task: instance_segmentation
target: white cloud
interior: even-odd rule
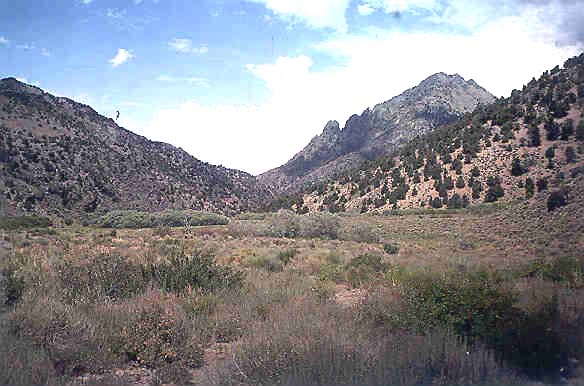
[[[311,0],[246,0],[248,1],[263,4],[275,14],[286,21],[293,23],[299,21],[303,22],[309,26],[316,28],[330,28],[344,32],[347,28],[345,13],[349,5],[351,0],[321,0],[317,1]]]
[[[157,81],[176,83],[177,82],[184,82],[189,83],[193,85],[209,88],[210,84],[208,79],[199,77],[177,77],[165,75],[161,75],[156,78]]]
[[[498,17],[486,22],[472,21],[481,25],[466,33],[402,32],[395,30],[371,29],[359,35],[338,34],[313,46],[319,53],[339,59],[335,67],[324,68],[315,66],[316,56],[303,55],[279,58],[272,63],[250,64],[246,66],[251,75],[263,81],[269,92],[267,100],[259,105],[231,104],[208,105],[198,100],[186,100],[175,107],[155,112],[152,119],[139,127],[144,135],[180,146],[202,160],[245,170],[256,174],[284,163],[307,144],[314,135],[319,135],[328,119],[336,119],[343,125],[349,116],[390,98],[437,72],[458,73],[467,79],[473,79],[497,96],[508,96],[513,88],[520,88],[531,79],[581,51],[583,46],[555,44],[562,33],[558,23],[549,23],[549,15],[536,7],[525,7],[518,15]],[[160,81],[183,81],[187,78],[166,77]]]
[[[440,4],[435,0],[363,0],[359,6],[360,7],[365,7],[364,10],[371,13],[375,10],[382,10],[387,13],[399,13],[414,9],[433,9]],[[360,9],[359,12],[363,14]]]
[[[371,15],[371,14],[375,12],[375,9],[368,4],[359,4],[357,8],[360,15],[365,16]]]
[[[105,15],[110,18],[115,19],[123,19],[126,15],[127,11],[125,10],[121,10],[108,8]]]
[[[0,45],[7,45],[11,42],[3,36],[0,36]]]
[[[181,53],[188,53],[203,54],[207,53],[209,49],[206,45],[201,45],[198,47],[193,47],[192,40],[185,38],[175,38],[168,43],[169,47],[175,51]]]
[[[86,5],[91,3],[94,1],[92,0],[81,0],[82,3]]]
[[[134,56],[130,51],[129,51],[123,48],[119,48],[116,55],[111,60],[110,58],[109,63],[111,63],[113,67],[117,67],[122,64],[135,57]]]

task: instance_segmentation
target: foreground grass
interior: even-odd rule
[[[0,262],[2,307],[0,318],[1,355],[16,360],[0,364],[0,384],[77,384],[83,375],[92,384],[130,384],[138,382],[115,372],[133,365],[146,373],[143,383],[189,383],[217,385],[311,385],[526,384],[532,380],[555,382],[565,379],[575,384],[583,379],[578,366],[584,359],[584,259],[556,246],[554,256],[532,256],[531,239],[547,237],[533,233],[524,238],[505,222],[494,232],[490,224],[497,217],[480,217],[468,212],[436,217],[423,215],[337,217],[324,214],[305,216],[283,213],[233,219],[228,226],[110,230],[74,227],[13,231],[1,235],[13,247]],[[506,242],[513,242],[515,258],[510,258]]]

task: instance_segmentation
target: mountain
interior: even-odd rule
[[[250,174],[202,162],[181,149],[165,143],[151,141],[118,126],[113,120],[100,115],[90,107],[66,98],[56,97],[38,88],[20,82],[13,78],[0,79],[0,212],[34,212],[47,215],[60,215],[68,213],[101,212],[112,209],[129,209],[156,210],[189,208],[230,214],[246,210],[258,209],[270,194]]]
[[[473,111],[478,105],[491,103],[496,99],[472,80],[466,81],[460,76],[437,73],[427,78],[418,85],[387,101],[365,111],[360,115],[352,115],[341,130],[338,121],[328,121],[321,135],[314,137],[307,146],[284,165],[258,176],[259,181],[281,191],[297,189],[311,183],[335,176],[342,172],[355,167],[365,160],[370,160],[392,152],[415,137],[433,130],[441,125],[455,121],[465,113]]]
[[[347,171],[330,181],[325,181],[306,188],[301,192],[280,198],[274,205],[295,208],[300,212],[313,211],[340,211],[381,212],[398,209],[435,208],[458,208],[485,202],[526,200],[530,202],[546,201],[552,207],[564,204],[572,197],[581,193],[576,187],[584,185],[576,181],[584,179],[584,54],[566,61],[562,69],[558,66],[525,85],[522,90],[514,90],[509,98],[501,99],[487,106],[482,106],[454,122],[423,134],[424,130],[392,153]],[[335,131],[332,124],[328,131]]]

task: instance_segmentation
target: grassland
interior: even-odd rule
[[[1,304],[0,324],[0,357],[12,359],[0,361],[0,385],[118,385],[137,384],[264,385],[441,385],[565,383],[575,385],[584,383],[584,206],[577,193],[567,206],[549,213],[544,206],[523,203],[477,210],[403,212],[385,215],[296,215],[290,212],[240,216],[223,225],[121,229],[77,226],[4,229],[0,239]]]

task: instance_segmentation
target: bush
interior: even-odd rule
[[[265,270],[269,272],[279,272],[283,271],[284,264],[278,257],[274,256],[262,255],[257,256],[251,256],[247,258],[244,263],[247,266],[252,267],[257,269],[261,269]]]
[[[278,260],[282,262],[285,265],[290,263],[292,259],[293,258],[298,254],[298,250],[291,248],[292,249],[288,249],[281,251],[279,251],[277,255]]]
[[[4,299],[3,303],[7,306],[12,306],[18,303],[22,297],[24,293],[25,287],[25,283],[24,278],[18,276],[16,270],[11,268],[7,268],[0,271],[0,291],[0,293],[4,293]]]
[[[78,375],[90,369],[97,369],[106,363],[111,363],[109,353],[101,349],[95,336],[92,322],[83,314],[73,306],[65,304],[55,298],[53,294],[41,296],[27,296],[8,316],[11,330],[18,338],[28,340],[34,345],[44,350],[59,375]]]
[[[126,258],[118,255],[103,254],[92,256],[86,259],[73,262],[67,261],[58,265],[57,270],[63,294],[66,301],[76,303],[92,302],[102,298],[118,299],[132,296],[144,292],[149,282],[148,278],[143,275],[143,267],[129,262]]]
[[[394,385],[428,385],[511,384],[514,380],[495,360],[489,352],[479,347],[471,349],[451,335],[437,332],[425,336],[409,333],[376,335],[371,338],[361,332],[360,326],[351,322],[336,308],[304,301],[291,306],[283,307],[271,314],[271,318],[256,326],[254,333],[247,336],[236,346],[232,360],[224,362],[209,383],[217,385],[272,385],[303,386],[362,385],[371,386]]]
[[[298,215],[291,211],[287,210],[281,210],[277,213],[273,214],[268,218],[264,227],[259,227],[254,230],[255,233],[260,235],[274,237],[301,238],[321,238],[336,239],[338,236],[338,232],[341,222],[338,216],[327,213],[313,213],[306,215]]]
[[[30,215],[32,216],[0,216],[0,229],[11,230],[23,229],[28,228],[42,228],[51,226],[53,224],[49,218]]]
[[[383,246],[384,251],[388,254],[393,255],[395,255],[399,253],[399,249],[400,249],[399,245],[394,243],[384,243]]]
[[[529,263],[522,274],[523,277],[537,277],[543,280],[561,283],[577,288],[584,286],[584,259],[580,259],[568,256],[562,256],[549,261],[539,260]]]
[[[0,328],[0,358],[5,358],[0,361],[0,385],[20,386],[41,385],[56,385],[61,383],[56,381],[56,374],[53,365],[43,350],[38,348],[33,347],[27,342],[15,337],[3,328]]]
[[[379,277],[389,269],[388,264],[384,262],[382,257],[378,255],[364,254],[352,259],[345,267],[347,279],[353,287],[359,287],[364,284],[373,280],[376,276]]]
[[[109,212],[97,219],[97,225],[106,228],[146,228],[161,227],[165,226],[170,227],[193,226],[218,225],[225,225],[229,223],[229,218],[218,214],[189,210],[180,210],[157,212],[146,212],[130,210],[119,210]]]
[[[550,196],[548,197],[547,204],[548,211],[552,211],[556,209],[564,206],[567,205],[568,201],[568,196],[567,191],[563,190],[559,190],[557,191],[551,192]]]
[[[155,264],[151,264],[145,268],[145,275],[153,280],[162,289],[169,292],[178,292],[182,291],[188,287],[196,288],[206,292],[210,292],[221,289],[226,289],[237,288],[242,285],[244,278],[243,272],[238,272],[227,266],[220,266],[215,263],[212,255],[199,252],[195,252],[191,257],[183,254],[175,256],[171,256],[167,261]]]
[[[119,353],[125,355],[129,360],[134,361],[144,366],[150,366],[158,367],[171,363],[181,362],[190,367],[197,367],[201,365],[203,360],[202,349],[190,336],[190,328],[187,316],[176,299],[156,291],[149,291],[140,298],[104,309],[103,312],[117,314],[122,323],[119,327]],[[119,315],[123,315],[120,319]]]
[[[569,347],[562,345],[561,335],[553,328],[559,317],[557,300],[554,296],[544,299],[539,299],[533,309],[524,309],[520,307],[514,292],[507,287],[501,276],[493,272],[479,270],[468,272],[450,272],[440,276],[428,273],[421,273],[405,275],[400,286],[404,312],[408,321],[420,331],[427,331],[437,327],[450,328],[458,335],[471,343],[480,342],[495,350],[499,358],[524,371],[527,375],[539,378],[559,373],[560,368],[568,365]]]

